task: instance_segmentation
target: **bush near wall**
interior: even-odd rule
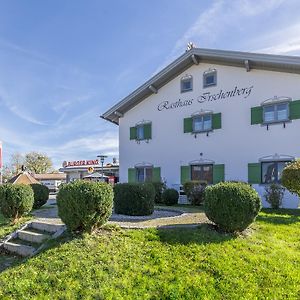
[[[191,203],[193,205],[201,205],[204,203],[205,193],[205,188],[207,187],[207,183],[204,181],[188,181],[184,183],[183,188],[186,195],[188,199]]]
[[[48,201],[49,197],[49,188],[41,184],[32,184],[30,185],[33,190],[34,194],[34,201],[33,208],[36,209],[37,209],[44,205]]]
[[[57,195],[58,214],[70,231],[90,232],[107,222],[112,213],[113,199],[113,190],[110,184],[98,182],[76,181],[71,183],[61,186]]]
[[[284,169],[282,173],[281,182],[283,186],[291,192],[297,194],[300,198],[300,160],[297,160],[293,162],[288,164]]]
[[[272,206],[270,207],[274,209],[278,209],[281,207],[285,189],[280,185],[279,184],[275,184],[273,183],[265,188],[265,192],[264,197],[265,195],[265,200]]]
[[[248,184],[235,182],[224,182],[211,186],[207,187],[205,193],[204,209],[207,217],[213,222],[222,230],[228,232],[242,231],[255,221],[255,219],[261,208],[261,200],[257,192]]]
[[[151,183],[121,183],[114,186],[114,209],[117,214],[122,214],[135,216],[150,215],[153,213],[154,209],[155,189]]]
[[[160,204],[163,203],[162,196],[163,192],[166,188],[166,184],[163,182],[158,181],[156,182],[152,182],[153,187],[154,185],[155,193],[155,202],[156,204]]]
[[[175,189],[170,188],[172,189],[167,189],[163,192],[162,197],[163,202],[164,204],[169,206],[173,205],[178,204],[179,192]]]
[[[28,213],[32,210],[33,205],[34,201],[34,194],[32,189],[29,185],[19,184],[4,184],[0,186],[0,208],[2,213],[6,218],[10,218],[15,222],[19,218]]]

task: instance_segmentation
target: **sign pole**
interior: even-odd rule
[[[101,181],[104,182],[104,171],[103,167],[105,158],[107,158],[107,156],[103,155],[99,155],[96,157],[100,158],[102,169],[102,176]]]

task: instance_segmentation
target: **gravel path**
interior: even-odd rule
[[[199,210],[199,212],[195,211],[187,211],[190,209],[178,208],[171,209],[165,208],[156,209],[152,215],[148,216],[130,216],[117,214],[113,213],[107,224],[113,224],[118,225],[123,228],[145,228],[166,227],[170,227],[197,226],[201,223],[207,223],[208,221],[204,213]],[[46,205],[41,209],[37,210],[33,213],[37,220],[47,222],[54,224],[62,224],[61,220],[58,216],[58,211],[57,209],[55,196],[51,195],[51,196]]]
[[[56,196],[54,195],[50,195],[50,197],[47,203],[40,209],[36,210],[33,212],[32,213],[37,221],[46,222],[59,225],[63,224],[61,220],[58,216],[58,211],[56,203]]]

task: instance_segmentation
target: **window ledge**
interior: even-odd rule
[[[273,125],[279,124],[290,123],[293,121],[289,119],[285,120],[275,121],[266,122],[264,122],[260,125],[264,126]]]
[[[183,90],[181,90],[181,93],[184,93],[193,91],[192,87],[191,89]]]
[[[193,130],[191,134],[198,134],[211,132],[214,130],[212,129],[207,129],[209,130],[194,131]]]
[[[215,82],[214,84],[204,85],[203,84],[203,88],[207,88],[215,86],[217,86],[217,85]]]

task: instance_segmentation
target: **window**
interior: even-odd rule
[[[204,165],[191,165],[191,180],[202,181],[208,182],[206,183],[208,184],[212,184],[213,182],[213,165],[211,164],[206,164]]]
[[[185,92],[192,91],[193,87],[192,81],[192,77],[191,75],[187,75],[181,78],[181,93]]]
[[[217,71],[214,69],[210,70],[209,70],[205,72],[204,71],[203,78],[203,85],[204,89],[206,87],[215,86],[217,83]]]
[[[144,138],[144,126],[139,125],[139,126],[136,127],[136,129],[137,131],[136,130],[137,136],[137,140],[143,140]]]
[[[203,114],[205,115],[201,115],[193,117],[193,132],[204,132],[212,130],[212,114]]]
[[[261,164],[262,172],[262,183],[266,184],[273,183],[279,183],[281,182],[281,178],[282,172],[287,163],[291,162],[289,161],[270,161],[266,162],[262,162]]]
[[[132,127],[130,127],[130,140],[134,140],[139,141],[145,140],[148,142],[152,137],[152,123],[148,121],[146,122],[140,122],[134,126]]]
[[[263,106],[263,119],[264,123],[284,122],[285,121],[289,120],[289,107],[288,103],[278,103],[276,104]]]
[[[137,168],[136,169],[136,181],[141,183],[145,182],[152,181],[153,172],[153,168],[151,167],[139,167]]]

